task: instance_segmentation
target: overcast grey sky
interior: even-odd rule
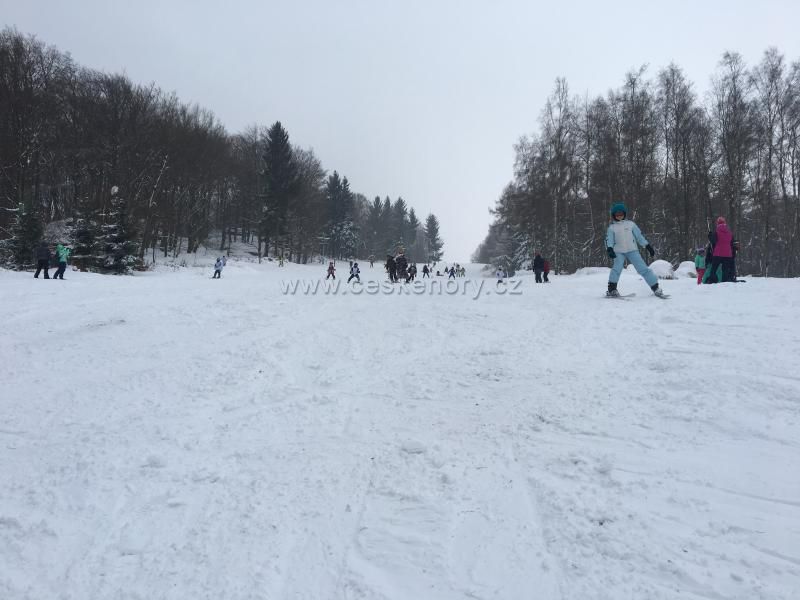
[[[758,61],[767,46],[777,46],[790,62],[800,59],[800,0],[673,0],[669,2],[621,1],[535,1],[299,0],[275,3],[268,0],[77,0],[0,0],[0,20],[72,54],[81,65],[111,72],[125,71],[137,83],[152,83],[213,111],[232,134],[253,123],[268,125],[280,119],[295,145],[313,148],[325,167],[349,177],[352,189],[369,197],[402,196],[423,217],[432,211],[440,218],[447,260],[465,261],[485,235],[490,218],[488,211],[512,175],[515,143],[521,135],[536,131],[538,116],[557,76],[565,76],[573,94],[596,96],[620,85],[627,71],[646,63],[651,77],[672,61],[681,66],[702,95],[723,51],[738,50],[750,65]]]

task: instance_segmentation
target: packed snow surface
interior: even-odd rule
[[[743,283],[698,286],[688,278],[661,283],[672,299],[659,301],[636,274],[624,272],[619,290],[637,295],[627,301],[604,299],[608,269],[593,269],[537,286],[529,276],[505,293],[474,264],[467,269],[466,292],[433,294],[343,293],[348,264],[339,263],[340,293],[283,294],[280,282],[323,278],[325,265],[285,266],[230,260],[220,280],[212,280],[212,258],[203,266],[117,277],[67,271],[66,281],[34,280],[30,273],[0,272],[0,382],[0,598],[7,600],[302,599],[797,600],[800,590],[800,280],[750,279]],[[384,280],[383,269],[362,264],[364,279]]]

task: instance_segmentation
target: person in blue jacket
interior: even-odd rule
[[[646,265],[639,252],[639,246],[645,247],[652,258],[655,253],[654,249],[642,234],[638,226],[632,221],[626,220],[627,210],[623,203],[615,203],[610,210],[612,220],[607,231],[606,243],[608,257],[614,261],[609,278],[607,296],[616,297],[620,295],[617,289],[617,285],[626,259],[633,265],[639,274],[643,277],[654,293],[659,296],[663,296],[663,291],[659,288],[658,279],[652,270]]]

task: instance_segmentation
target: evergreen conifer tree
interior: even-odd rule
[[[299,170],[295,160],[288,133],[279,121],[271,126],[267,133],[266,146],[264,157],[264,196],[265,204],[262,213],[262,230],[266,237],[271,238],[276,248],[283,243],[288,230],[288,211],[290,202],[299,185]]]
[[[78,206],[72,232],[72,242],[73,246],[72,261],[79,269],[90,271],[97,269],[104,255],[103,237],[97,213],[89,208],[85,201]]]
[[[35,264],[34,256],[35,248],[42,239],[43,229],[39,216],[33,208],[31,200],[19,203],[14,223],[11,229],[12,237],[4,242],[6,261],[10,266],[20,270]]]
[[[439,222],[437,218],[434,214],[429,214],[426,220],[425,232],[426,234],[428,246],[428,261],[435,263],[441,260],[443,244],[439,235]]]
[[[108,224],[104,226],[104,245],[105,253],[102,266],[106,270],[118,274],[126,274],[131,272],[137,261],[137,244],[133,241],[134,233],[128,210],[127,201],[118,193],[118,189],[115,185],[111,191],[112,196],[111,205],[112,209],[108,217]]]

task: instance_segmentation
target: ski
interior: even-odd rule
[[[604,296],[605,298],[612,299],[616,299],[623,300],[628,299],[635,296],[637,294],[633,293],[629,293],[631,294],[622,294],[614,296],[608,295]]]

